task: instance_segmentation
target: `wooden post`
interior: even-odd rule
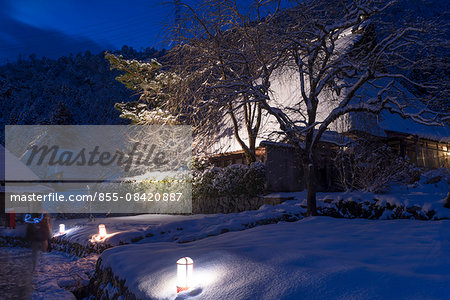
[[[4,182],[1,182],[0,185],[0,190],[1,188],[0,195],[0,213],[1,219],[3,219],[5,223],[4,223],[6,227],[6,218],[5,205],[6,207],[5,199],[4,186],[5,186]]]

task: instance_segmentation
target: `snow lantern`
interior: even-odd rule
[[[106,231],[106,229],[104,224],[101,224],[98,226],[99,230],[99,238],[105,238],[107,234]]]
[[[189,257],[182,257],[184,258],[180,258],[177,262],[177,293],[188,290],[191,287],[193,278],[193,260]]]
[[[60,224],[59,227],[59,234],[65,234],[65,224]]]

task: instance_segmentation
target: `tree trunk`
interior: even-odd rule
[[[249,165],[254,162],[256,161],[256,157],[255,152],[249,151],[245,151],[244,149],[244,154],[247,166],[248,165]]]
[[[446,198],[446,202],[444,206],[445,206],[445,207],[450,209],[450,190],[449,190]]]
[[[256,147],[255,145],[256,141],[256,137],[250,137],[249,142],[249,146],[248,151],[245,151],[244,149],[247,166],[254,162],[256,161]]]
[[[307,166],[307,176],[306,180],[307,196],[307,216],[316,216],[317,214],[316,199],[316,178],[315,174],[314,165],[313,163],[309,163]]]

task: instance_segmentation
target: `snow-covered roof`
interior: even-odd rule
[[[330,133],[326,132],[320,140],[334,142],[343,137],[337,133],[345,133],[353,131],[360,131],[381,137],[387,137],[386,131],[390,131],[416,135],[420,137],[443,142],[450,142],[450,131],[449,126],[429,126],[417,123],[410,119],[404,119],[397,114],[392,113],[386,110],[382,112],[377,116],[361,112],[350,113],[338,119],[329,126]],[[285,68],[276,72],[271,81],[271,97],[269,104],[280,109],[288,115],[291,120],[300,120],[304,118],[298,112],[306,110],[301,98],[299,73],[294,69]],[[258,146],[262,141],[278,142],[284,142],[278,122],[274,117],[263,111],[262,122],[256,142]],[[219,153],[241,150],[241,146],[233,135],[233,130],[228,130],[213,139],[217,140],[208,152]],[[320,122],[325,119],[333,109],[339,105],[343,91],[340,96],[324,90],[319,97],[319,104],[316,121]],[[352,33],[350,29],[343,33],[336,43],[336,48],[348,51],[361,37],[361,33]],[[366,84],[358,90],[358,97],[369,99],[377,96],[379,89],[373,85]],[[395,88],[408,99],[414,99],[413,95],[403,86],[395,83]],[[248,144],[248,135],[245,127],[240,127],[239,132],[241,139]],[[228,129],[232,123],[231,118],[227,115],[219,126]],[[418,99],[410,108],[420,111],[422,104]],[[388,84],[381,79],[378,83],[382,86]],[[237,110],[237,117],[242,119]]]
[[[410,119],[404,119],[397,114],[393,114],[384,110],[379,116],[379,121],[378,123],[379,127],[386,131],[390,131],[403,133],[415,135],[421,138],[428,139],[440,142],[450,143],[450,130],[449,126],[436,126],[424,125],[416,122]]]
[[[347,144],[352,141],[351,140],[351,139],[335,131],[325,131],[322,135],[320,141],[327,143],[330,143],[338,145],[343,145]],[[290,148],[295,147],[292,145],[284,142],[280,142],[268,140],[264,140],[258,145],[263,146],[270,146],[285,147]]]
[[[333,124],[335,130],[341,132],[358,130],[364,132],[369,133],[375,136],[383,137],[387,136],[386,132],[388,131],[415,135],[419,137],[442,142],[450,142],[450,130],[449,126],[425,125],[403,117],[386,109],[376,116],[376,115],[361,112],[357,113],[351,113],[344,117],[344,124],[338,124],[339,120]],[[403,86],[401,84],[395,83],[395,89],[399,91],[397,96],[406,98],[408,99],[407,105],[404,109],[408,114],[415,114],[425,108],[425,105]],[[359,90],[359,95],[367,99],[376,97],[379,89],[371,85],[365,85]],[[376,82],[381,86],[385,86],[389,83],[387,79],[381,79]]]
[[[8,192],[22,193],[35,192],[50,192],[53,190],[45,185],[29,182],[41,180],[38,176],[15,156],[1,145],[0,146],[0,181],[6,181],[6,186],[5,190]],[[22,181],[25,183],[8,183],[12,181]]]
[[[0,150],[3,159],[0,159],[1,176],[1,180],[14,181],[34,181],[39,180],[39,177],[30,169],[24,164],[15,156],[11,152],[0,145]]]

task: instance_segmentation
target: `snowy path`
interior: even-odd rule
[[[31,266],[31,250],[22,248],[0,248],[0,299],[26,299],[31,296],[31,299],[75,299],[74,295],[63,287],[70,289],[78,287],[83,284],[87,284],[88,277],[86,273],[94,270],[97,257],[93,256],[85,258],[78,258],[67,254],[63,252],[55,251],[41,255],[38,268],[32,275]]]
[[[31,266],[31,255],[30,251],[25,251],[24,249],[16,248],[0,248],[0,295],[2,299],[27,299],[32,292],[30,264]]]

